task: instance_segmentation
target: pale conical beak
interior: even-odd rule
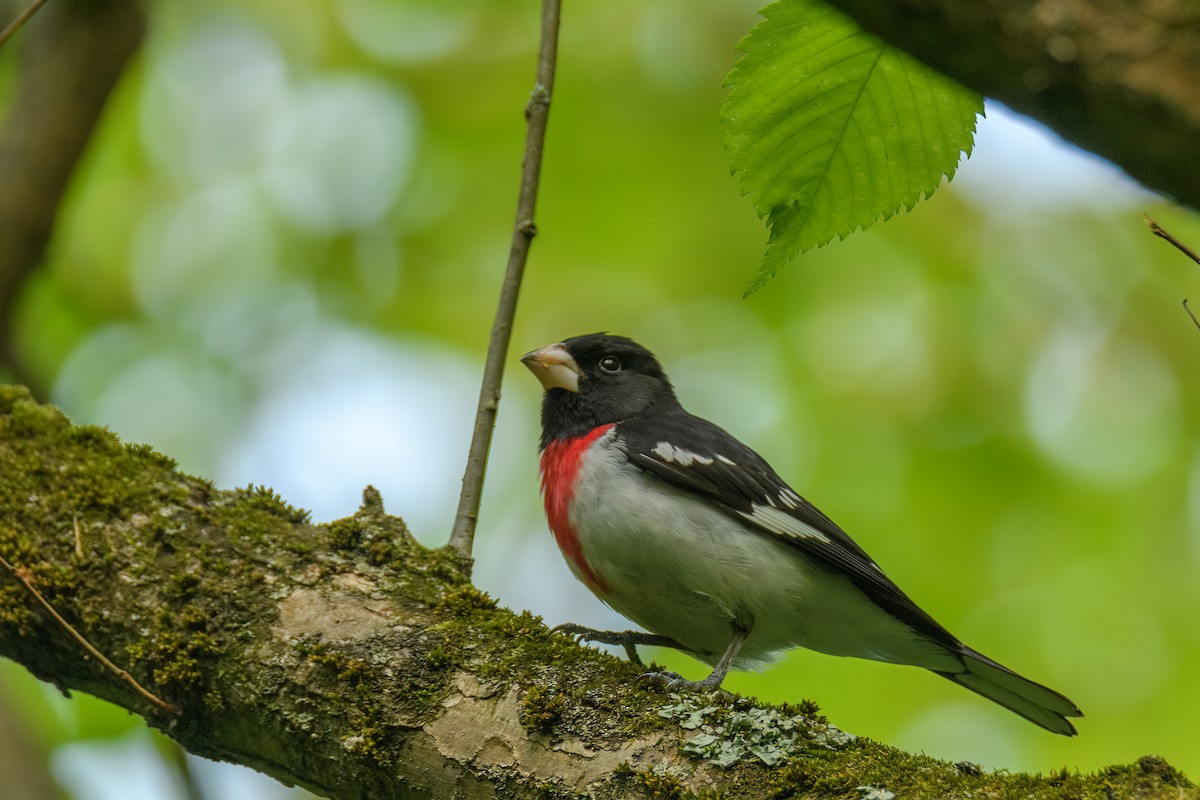
[[[555,343],[530,352],[521,357],[521,361],[537,378],[545,390],[559,388],[578,394],[581,371],[573,358],[562,343]]]

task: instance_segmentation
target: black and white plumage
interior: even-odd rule
[[[1083,715],[1070,700],[965,646],[902,592],[844,531],[786,484],[759,455],[718,426],[684,411],[658,361],[643,347],[624,337],[593,333],[529,352],[522,360],[544,385],[541,451],[542,486],[549,525],[571,569],[601,600],[653,634],[591,632],[571,626],[586,639],[625,644],[634,657],[636,643],[672,644],[715,666],[707,680],[693,683],[668,673],[655,676],[675,688],[716,689],[731,666],[754,665],[779,650],[800,646],[827,653],[924,667],[996,702],[1048,730],[1065,735],[1076,733],[1068,718]]]

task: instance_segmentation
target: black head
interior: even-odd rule
[[[600,425],[617,422],[649,413],[678,409],[679,405],[670,382],[654,355],[631,339],[605,334],[590,334],[569,339],[526,354],[521,360],[538,378],[545,389],[542,414],[542,447],[555,439],[582,435]]]

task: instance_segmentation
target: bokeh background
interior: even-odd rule
[[[1199,246],[1200,220],[994,104],[956,180],[913,211],[797,260],[762,292],[745,299],[766,235],[727,169],[718,112],[736,41],[755,21],[755,1],[647,0],[638,4],[569,3],[565,13],[558,89],[551,115],[536,239],[514,333],[514,354],[575,334],[607,329],[637,338],[661,355],[686,405],[758,448],[792,484],[855,536],[911,595],[970,645],[1071,696],[1086,712],[1078,739],[1056,738],[934,676],[912,669],[792,652],[761,674],[735,674],[727,687],[777,701],[813,698],[841,728],[908,749],[1008,770],[1092,769],[1155,752],[1199,777],[1200,631],[1200,334],[1179,303],[1200,286],[1199,268],[1147,232],[1142,212]],[[46,261],[22,297],[17,341],[28,372],[75,421],[107,425],[128,441],[147,442],[223,487],[265,482],[323,522],[353,513],[368,482],[428,545],[444,543],[452,519],[485,347],[510,234],[537,30],[535,4],[489,0],[158,0],[145,48],[121,84],[72,187]],[[0,663],[0,748],[77,799],[297,796],[250,771],[191,759],[183,770],[137,718],[83,695],[66,700],[9,662]],[[540,612],[549,623],[623,624],[572,580],[547,534],[535,486],[539,388],[511,358],[479,533],[477,582],[508,606]],[[17,64],[0,49],[0,114]],[[694,677],[705,668],[677,654],[657,653],[659,660]]]

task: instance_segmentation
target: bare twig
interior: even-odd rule
[[[1200,319],[1199,321],[1194,313],[1193,313],[1188,305],[1188,300],[1184,299],[1182,302],[1184,308],[1198,329],[1200,329]]]
[[[1165,240],[1192,260],[1200,265],[1200,257],[1186,245],[1181,242],[1163,228],[1153,219],[1146,216],[1145,220],[1153,234]]]
[[[471,445],[464,474],[459,504],[449,544],[469,558],[471,554],[487,462],[500,396],[500,390],[520,286],[531,241],[537,232],[534,219],[544,140],[555,75],[561,0],[543,0],[541,40],[538,61],[537,80],[526,107],[527,133],[519,198],[508,262],[490,338]]]
[[[0,33],[0,45],[2,45],[16,33],[33,15],[47,0],[33,0],[27,8],[23,11],[6,27]]]
[[[64,619],[21,572],[0,555],[0,564],[33,598],[85,651],[108,671],[128,685],[141,697],[167,713],[177,716],[181,713],[180,709],[162,700],[141,686],[129,673],[115,665],[86,640],[73,626]]]
[[[1153,234],[1165,240],[1196,263],[1200,265],[1200,257],[1186,245],[1177,239],[1146,214],[1145,220]],[[1200,329],[1200,321],[1188,306],[1188,299],[1183,299],[1183,307],[1198,329]]]

